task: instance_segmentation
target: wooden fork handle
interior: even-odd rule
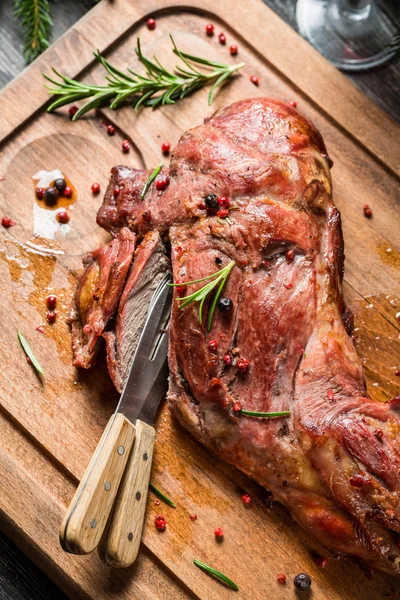
[[[134,448],[129,458],[117,497],[112,517],[105,550],[105,561],[114,567],[124,568],[134,563],[138,554],[142,534],[153,455],[155,439],[155,431],[153,427],[138,419],[135,423],[136,437]]]
[[[98,544],[106,526],[135,438],[135,427],[124,415],[117,413],[112,416],[102,436],[62,523],[60,533],[60,542],[65,551],[75,554],[87,554],[93,551]]]

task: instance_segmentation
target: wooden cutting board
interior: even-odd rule
[[[160,599],[199,598],[296,599],[292,578],[304,570],[312,575],[312,597],[316,600],[377,600],[400,589],[398,581],[378,573],[369,581],[357,565],[328,558],[325,569],[316,568],[311,553],[327,554],[291,520],[285,509],[272,503],[266,491],[207,452],[163,410],[159,418],[152,481],[176,501],[177,509],[154,504],[155,497],[150,493],[141,554],[135,567],[120,572],[104,566],[96,556],[76,557],[61,552],[57,531],[62,517],[117,400],[102,357],[90,372],[78,372],[71,367],[70,335],[64,320],[83,254],[109,239],[94,221],[102,197],[91,195],[90,185],[97,180],[105,191],[110,169],[115,164],[152,167],[163,161],[160,144],[168,140],[174,147],[183,131],[198,124],[218,108],[245,97],[265,95],[287,101],[296,100],[299,110],[314,121],[322,133],[332,159],[335,200],[342,214],[346,251],[345,298],[355,314],[357,347],[365,366],[370,395],[384,402],[399,393],[400,346],[398,314],[400,307],[399,127],[328,63],[259,0],[187,0],[181,5],[178,0],[115,1],[102,2],[4,90],[0,97],[0,135],[1,147],[0,216],[7,215],[18,221],[14,227],[0,232],[1,337],[0,424],[0,526],[73,598]],[[140,36],[145,54],[155,54],[171,65],[169,33],[183,50],[228,62],[246,61],[246,67],[217,94],[212,107],[207,107],[206,89],[172,107],[135,113],[129,106],[115,113],[108,109],[72,124],[65,108],[52,116],[46,113],[48,98],[41,75],[53,66],[68,75],[101,82],[102,72],[91,55],[97,47],[121,69],[134,64],[135,39]],[[29,248],[37,216],[31,177],[39,170],[59,168],[72,182],[78,194],[67,235],[55,234],[63,255],[39,255]],[[240,586],[236,595],[192,566],[194,556],[221,570]],[[44,368],[46,377],[41,382],[24,356],[17,339],[18,328],[24,332]],[[45,298],[50,291],[59,297],[57,322],[40,333],[35,328],[45,322]],[[212,22],[228,36],[226,47],[205,35],[205,23]],[[161,512],[169,522],[162,535],[154,528],[154,517]],[[215,541],[213,531],[219,525],[226,532],[222,545]],[[149,32],[144,23],[148,16],[157,17],[157,30]],[[133,143],[129,154],[121,154],[121,140],[127,138]],[[276,582],[276,573],[285,571],[289,581],[284,587]],[[116,136],[108,137],[103,120],[115,124]],[[244,491],[251,494],[253,501],[247,509],[240,500]],[[229,57],[229,44],[239,44],[238,57]],[[368,220],[363,213],[363,204],[370,204],[374,216]],[[253,73],[261,79],[257,88],[248,79]]]

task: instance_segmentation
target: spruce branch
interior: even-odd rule
[[[28,63],[32,61],[49,46],[49,39],[51,34],[52,28],[51,12],[48,0],[15,0],[15,7],[14,12],[21,24],[24,31],[24,54],[25,58]]]

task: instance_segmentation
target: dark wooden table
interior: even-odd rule
[[[0,600],[65,600],[65,595],[0,531]],[[358,86],[395,120],[400,121],[399,97],[400,91],[400,64],[391,64],[372,71],[349,75],[353,82]],[[23,38],[20,28],[13,15],[13,0],[0,0],[0,88],[13,79],[25,66],[22,52]],[[52,0],[54,27],[53,41],[65,31],[88,10],[94,5],[94,0]],[[295,0],[263,0],[293,27],[296,28],[295,13]]]

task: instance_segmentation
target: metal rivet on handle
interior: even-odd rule
[[[148,453],[146,452],[144,452],[143,456],[143,460],[146,461],[148,460]]]
[[[104,486],[104,488],[106,491],[110,491],[111,487],[111,483],[110,482],[106,482]]]
[[[96,527],[97,523],[96,519],[92,519],[90,522],[90,527],[94,529]]]
[[[133,534],[131,531],[128,535],[128,540],[131,541],[133,540]]]
[[[139,500],[141,499],[141,493],[139,490],[136,494],[136,500],[140,501]]]
[[[120,445],[117,450],[117,451],[119,455],[123,455],[125,450],[124,446]]]

